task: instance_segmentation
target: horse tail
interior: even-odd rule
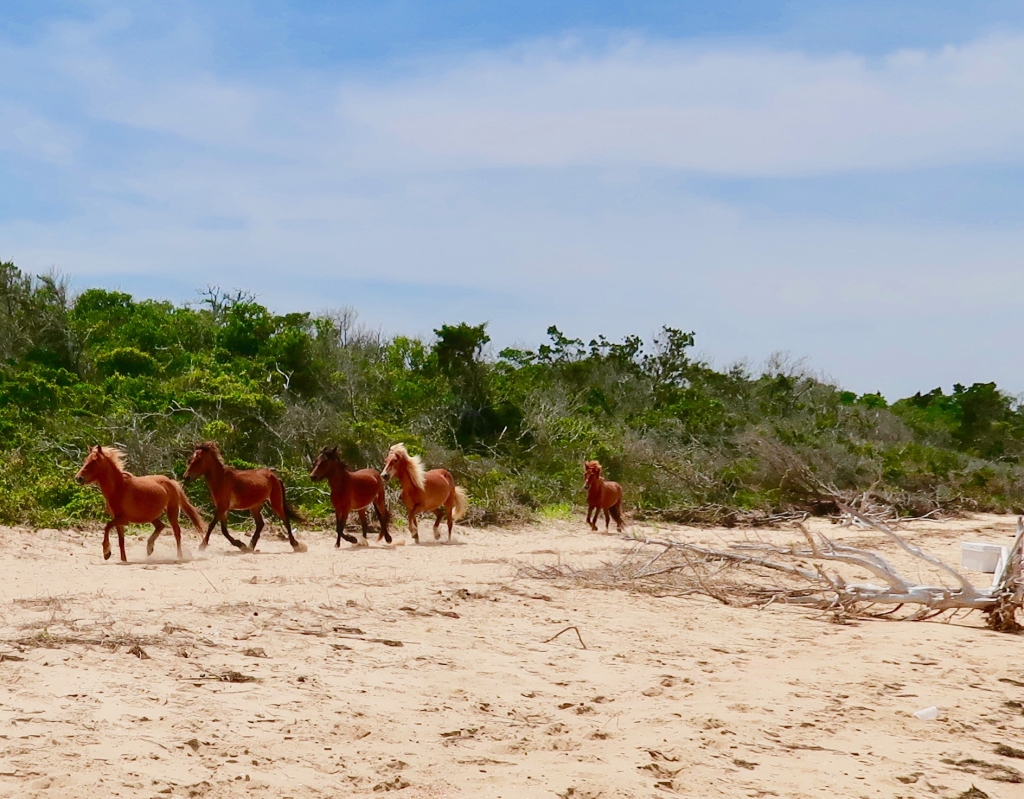
[[[188,517],[194,526],[201,534],[205,533],[205,524],[197,508],[189,500],[181,484],[175,483],[180,508]]]
[[[455,496],[453,514],[452,519],[456,521],[464,517],[469,505],[467,492],[463,488],[455,486],[454,489]]]
[[[288,502],[284,484],[280,477],[275,472],[274,477],[278,485],[281,492],[281,498],[283,509],[288,520],[302,523],[306,523],[307,519],[296,511],[292,505]]]

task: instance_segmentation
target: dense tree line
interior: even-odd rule
[[[181,474],[192,443],[215,438],[237,466],[268,465],[281,471],[298,505],[314,516],[327,515],[326,496],[306,478],[311,458],[325,444],[337,444],[350,464],[378,466],[389,444],[403,440],[429,464],[448,466],[472,495],[471,521],[493,521],[565,514],[581,497],[583,459],[596,458],[627,488],[626,505],[632,512],[674,519],[723,520],[744,512],[769,513],[793,507],[828,511],[831,495],[870,491],[905,514],[948,507],[1020,511],[1024,504],[1024,408],[992,383],[922,393],[891,403],[877,393],[858,396],[777,358],[758,373],[739,365],[721,371],[693,357],[694,334],[666,326],[651,343],[633,335],[620,342],[572,339],[553,326],[539,348],[491,352],[485,325],[443,325],[430,341],[382,334],[359,326],[353,313],[275,315],[251,295],[208,290],[194,306],[135,299],[123,293],[92,288],[74,296],[60,277],[27,275],[11,263],[0,264],[0,522],[53,525],[102,516],[99,493],[76,486],[71,478],[90,444],[117,442],[126,448],[133,471]]]

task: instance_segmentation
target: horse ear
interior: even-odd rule
[[[95,447],[96,452],[99,453],[102,451],[101,446],[102,445],[97,444]]]
[[[331,450],[331,453],[337,457],[339,449],[338,446],[334,446]]]

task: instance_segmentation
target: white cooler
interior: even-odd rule
[[[998,575],[1002,570],[1008,558],[1008,550],[1006,546],[976,542],[961,542],[961,566],[971,570]]]

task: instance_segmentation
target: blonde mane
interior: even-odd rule
[[[425,486],[424,470],[420,456],[416,456],[410,455],[403,442],[392,446],[389,450],[389,456],[393,455],[397,455],[407,463],[407,468],[410,478],[415,486],[422,490]]]
[[[125,463],[126,453],[121,449],[115,446],[109,446],[105,447],[97,446],[94,451],[98,456],[105,456],[120,472],[127,473]]]

